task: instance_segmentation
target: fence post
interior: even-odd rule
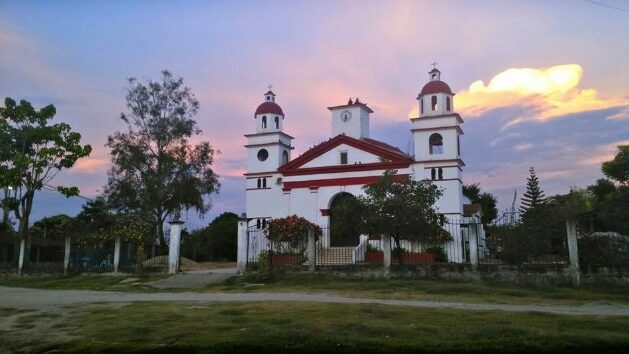
[[[472,222],[474,223],[469,223],[468,226],[469,249],[470,253],[470,262],[471,266],[474,271],[478,270],[479,259],[478,250],[478,225],[476,221]]]
[[[575,285],[580,285],[580,270],[578,252],[577,236],[576,227],[576,219],[569,219],[566,221],[567,241],[570,264],[570,271],[573,277]]]
[[[308,233],[308,260],[309,270],[310,272],[314,272],[316,268],[316,246],[314,230],[309,228]]]
[[[382,245],[384,262],[384,273],[386,278],[390,277],[391,259],[391,239],[389,235],[382,235],[381,240],[382,238]]]
[[[25,250],[26,246],[25,243],[26,239],[22,238],[20,240],[19,252],[18,259],[18,276],[20,276],[22,272],[24,264],[25,258]]]
[[[185,222],[176,219],[169,222],[170,226],[169,258],[169,274],[175,274],[179,271],[180,261],[180,247],[181,225]]]
[[[66,235],[65,240],[64,257],[63,270],[64,274],[67,274],[69,269],[70,260],[71,246],[71,237],[72,236]]]
[[[239,274],[244,274],[246,270],[247,258],[247,220],[238,220],[237,247],[237,270]]]
[[[120,236],[116,236],[115,240],[114,249],[114,273],[117,274],[119,270],[120,257],[121,247],[121,238]]]

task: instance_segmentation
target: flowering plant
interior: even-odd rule
[[[314,232],[316,238],[321,235],[321,228],[315,224],[302,217],[295,215],[286,217],[271,220],[267,229],[266,230],[266,234],[268,239],[273,242],[287,242],[293,245],[295,245],[307,238],[308,232],[311,228]]]

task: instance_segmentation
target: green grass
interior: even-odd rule
[[[88,274],[81,275],[67,275],[69,276],[57,275],[25,276],[20,277],[16,276],[8,276],[0,277],[0,286],[50,289],[100,290],[133,291],[145,291],[153,289],[153,288],[142,283],[167,277],[165,274],[144,274],[140,275],[124,276]],[[135,278],[136,280],[129,278]]]
[[[76,338],[56,343],[45,335],[35,338],[37,351],[86,352],[101,353],[124,352],[157,352],[161,353],[186,352],[196,353],[205,352],[229,353],[236,352],[265,353],[277,352],[304,353],[322,352],[335,353],[359,353],[456,352],[481,353],[510,352],[585,353],[620,352],[629,346],[629,317],[613,318],[570,316],[529,313],[484,312],[406,308],[388,306],[272,302],[268,303],[137,303],[117,308],[105,308],[89,311],[67,320],[69,325],[77,329]],[[15,348],[21,344],[0,336],[0,347]]]
[[[270,280],[263,282],[256,279],[254,275],[230,278],[224,284],[214,284],[207,287],[208,291],[242,292],[300,292],[333,293],[356,297],[450,301],[525,304],[538,303],[542,304],[575,305],[591,302],[629,303],[629,286],[613,285],[606,285],[574,287],[521,285],[498,283],[453,281],[449,280],[368,279],[348,278],[325,274],[289,273],[275,276]]]

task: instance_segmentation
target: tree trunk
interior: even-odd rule
[[[22,202],[22,211],[20,219],[18,235],[20,240],[25,238],[26,242],[24,254],[24,267],[27,267],[30,259],[31,243],[32,243],[29,233],[28,235],[30,215],[32,209],[32,205],[34,196],[34,191],[27,191]]]
[[[396,252],[396,256],[398,260],[398,264],[401,265],[403,264],[403,258],[402,251],[400,243],[399,237],[396,236],[392,238],[396,241],[395,242],[397,251]]]

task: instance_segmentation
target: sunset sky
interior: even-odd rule
[[[417,94],[427,80],[432,61],[437,62],[443,78],[456,94],[453,105],[464,119],[462,145],[465,183],[477,183],[498,197],[500,210],[509,207],[514,188],[522,195],[529,166],[535,166],[546,194],[565,193],[572,186],[586,186],[601,177],[600,163],[612,158],[618,144],[629,144],[629,2],[609,0],[519,1],[78,1],[0,1],[0,98],[29,99],[37,108],[51,103],[58,107],[56,120],[70,123],[93,148],[92,155],[52,181],[57,185],[77,185],[85,197],[96,197],[106,182],[110,155],[104,145],[108,135],[124,127],[118,116],[125,110],[126,77],[159,79],[161,70],[168,69],[193,90],[202,105],[197,120],[203,131],[202,138],[221,151],[215,166],[222,185],[220,194],[212,196],[213,209],[201,220],[190,211],[187,226],[194,228],[205,224],[223,211],[244,212],[245,139],[243,135],[254,131],[253,113],[270,83],[286,115],[285,131],[295,137],[295,156],[330,136],[330,115],[326,107],[345,103],[350,96],[357,96],[374,110],[371,121],[372,136],[406,150],[411,141],[409,117],[417,116]],[[41,192],[36,199],[34,218],[61,213],[76,215],[85,199],[66,199],[51,192]]]

